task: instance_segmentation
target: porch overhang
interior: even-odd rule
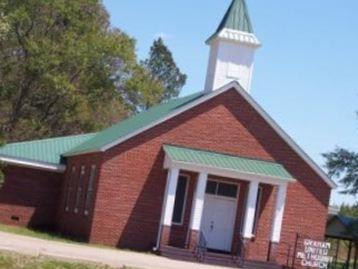
[[[199,173],[203,173],[225,177],[249,181],[260,181],[258,182],[274,185],[278,185],[296,181],[288,171],[280,164],[273,162],[237,156],[208,151],[201,150],[171,145],[164,145],[163,147],[166,154],[165,158],[164,167],[166,169],[173,168],[183,170],[187,170]]]

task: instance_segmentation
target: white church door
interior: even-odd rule
[[[210,180],[208,182],[205,198],[201,229],[207,241],[207,248],[210,249],[228,252],[231,251],[236,215],[238,190],[238,185],[223,183]]]

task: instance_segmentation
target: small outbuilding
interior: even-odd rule
[[[339,258],[340,251],[343,245],[348,246],[348,249],[344,268],[352,268],[357,269],[358,267],[357,263],[358,255],[358,218],[354,218],[340,215],[331,215],[328,221],[326,235],[327,239],[334,239],[337,243],[336,254],[336,258],[335,267],[337,265]],[[351,262],[352,260],[354,260],[352,265]]]

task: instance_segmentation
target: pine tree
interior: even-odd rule
[[[174,60],[172,54],[165,44],[161,38],[157,38],[159,39],[155,40],[150,50],[149,58],[142,63],[144,67],[148,70],[151,75],[152,79],[159,82],[163,86],[164,90],[163,94],[161,95],[160,102],[165,101],[178,96],[181,90],[185,84],[187,79],[187,76],[181,72]]]
[[[326,158],[326,166],[329,172],[329,176],[334,177],[339,179],[339,183],[343,185],[345,189],[342,193],[347,194],[354,195],[358,195],[358,153],[356,152],[341,148],[336,148],[333,152],[327,153],[322,155]]]
[[[353,195],[358,195],[358,153],[340,148],[338,148],[334,151],[323,155],[326,159],[326,167],[328,168],[330,177],[334,177],[339,178],[339,182],[345,187],[345,190],[341,193]]]

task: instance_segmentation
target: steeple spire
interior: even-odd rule
[[[217,33],[221,31],[221,30],[225,28],[240,31],[249,33],[253,33],[253,29],[245,0],[233,0],[225,15],[220,24],[216,32]]]
[[[247,7],[245,0],[233,0],[216,31],[206,42],[211,48],[209,63],[205,87],[206,91],[211,91],[217,89],[226,84],[234,80],[238,81],[248,92],[250,92],[255,50],[261,45],[254,33]]]

